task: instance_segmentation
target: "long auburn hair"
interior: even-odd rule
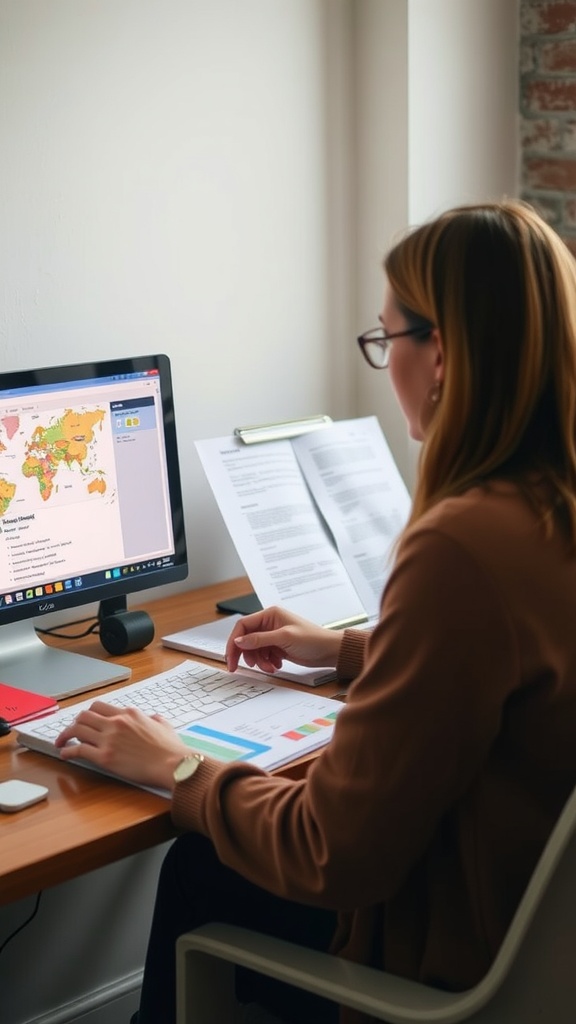
[[[428,322],[439,329],[443,345],[445,374],[441,398],[426,433],[420,454],[419,472],[408,529],[436,502],[498,477],[516,481],[545,524],[547,534],[557,523],[565,529],[572,548],[576,550],[576,262],[564,243],[530,206],[516,200],[459,207],[410,232],[390,250],[383,264],[392,290],[407,317]]]

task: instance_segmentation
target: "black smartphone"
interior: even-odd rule
[[[228,614],[237,613],[244,615],[253,613],[262,609],[262,605],[255,593],[250,593],[239,597],[217,601],[216,606],[217,610]]]

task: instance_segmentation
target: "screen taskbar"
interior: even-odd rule
[[[21,588],[10,592],[0,594],[0,614],[2,608],[11,607],[18,604],[25,605],[44,598],[48,602],[60,595],[72,592],[88,591],[92,588],[108,585],[131,576],[157,572],[160,569],[172,567],[175,563],[173,556],[170,555],[121,566],[116,566],[90,573]],[[52,610],[47,608],[39,608],[40,611]]]

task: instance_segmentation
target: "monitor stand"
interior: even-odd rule
[[[81,655],[45,644],[36,634],[32,619],[3,625],[0,628],[0,681],[15,686],[59,699],[75,695],[130,678],[131,672],[129,668],[96,658]]]

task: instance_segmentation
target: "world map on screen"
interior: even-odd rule
[[[105,409],[100,408],[77,410],[69,408],[45,417],[36,414],[0,417],[0,518],[6,514],[25,480],[36,484],[41,502],[49,503],[59,493],[62,485],[77,498],[79,486],[89,496],[103,496],[107,490],[105,458],[99,444],[107,414]]]

